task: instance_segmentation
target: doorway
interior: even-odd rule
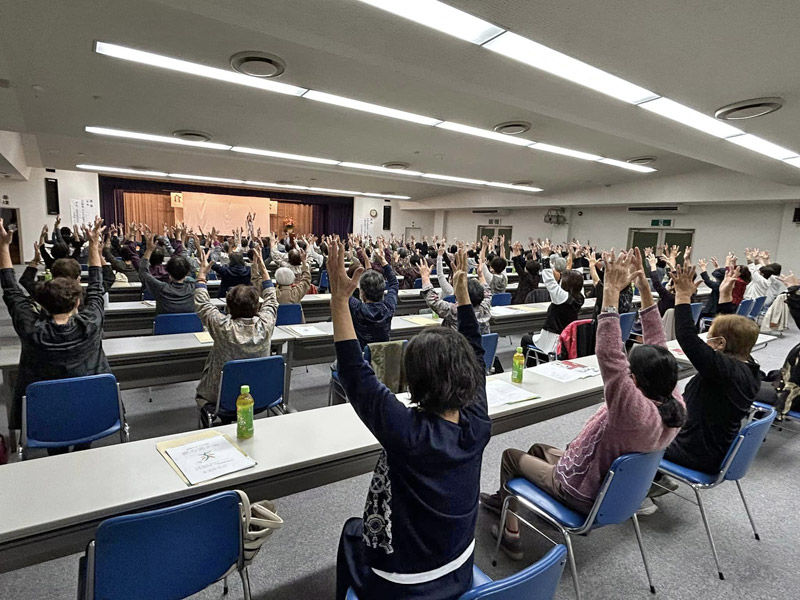
[[[411,238],[413,236],[417,242],[421,242],[423,236],[421,228],[413,227],[405,227],[405,237],[404,239],[408,242]]]
[[[0,216],[3,220],[5,229],[10,231],[12,229],[16,230],[16,235],[13,236],[13,240],[9,248],[11,260],[13,264],[21,264],[20,235],[20,226],[18,209],[14,208],[0,208]]]
[[[479,246],[483,236],[487,236],[489,240],[496,236],[505,236],[505,251],[506,257],[511,257],[510,249],[512,241],[512,227],[491,225],[479,225],[477,229],[477,241]]]
[[[628,235],[628,248],[633,248],[638,247],[644,256],[644,249],[651,246],[655,252],[655,247],[664,245],[669,246],[676,245],[680,247],[681,253],[677,260],[678,264],[683,264],[683,249],[687,246],[693,246],[694,230],[683,229],[631,228]]]

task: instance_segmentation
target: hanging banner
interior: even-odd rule
[[[171,208],[184,208],[183,197],[183,192],[171,192],[170,194]]]

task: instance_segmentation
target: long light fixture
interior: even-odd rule
[[[168,173],[159,171],[127,168],[109,167],[87,164],[80,164],[76,167],[86,170],[101,171],[114,173],[138,175],[148,177],[164,177],[168,176]]]
[[[360,1],[442,32],[471,42],[499,54],[633,105],[639,106],[651,112],[716,137],[725,139],[750,150],[795,166],[800,166],[800,157],[798,153],[743,131],[698,111],[520,35],[497,27],[484,37],[474,33],[480,30],[489,32],[492,24],[467,13],[443,4],[437,0],[360,0]],[[597,157],[585,159],[639,172],[651,172],[656,170],[608,158]],[[579,158],[574,151],[558,153]],[[529,146],[535,148],[541,144]]]
[[[224,146],[232,151],[292,161],[316,163],[348,169],[354,169],[417,177],[482,186],[504,187],[518,191],[541,192],[541,188],[529,186],[518,186],[456,176],[415,171],[391,169],[381,166],[316,157],[312,157],[263,149]],[[149,141],[172,143],[173,138],[134,132],[124,132],[131,135],[122,136],[131,139],[142,139]],[[86,127],[86,130],[103,135],[114,135],[118,130],[99,127]],[[315,191],[325,191],[329,188],[298,187],[294,186],[298,189],[305,189]],[[203,176],[181,175],[173,177],[186,178],[199,177],[201,181]],[[220,182],[227,183],[247,183],[240,180],[228,180]],[[634,166],[622,162],[628,169]],[[348,190],[338,192],[351,195]],[[649,167],[641,167],[635,166],[639,169],[649,169]],[[352,192],[360,195],[360,192]]]
[[[328,93],[252,77],[182,60],[175,59],[106,42],[96,42],[95,48],[98,53],[151,66],[160,67],[193,75],[248,85],[253,81],[252,87],[287,94],[342,107],[428,126],[433,126],[452,131],[514,145],[526,146],[575,158],[598,161],[602,157],[592,154],[528,140],[446,120],[435,118]],[[388,11],[390,5],[398,4],[396,13],[405,17],[414,6],[433,6],[433,14],[442,7],[457,13],[466,14],[435,0],[415,0],[408,2],[408,6],[383,0],[369,3]],[[170,143],[202,147],[212,147],[217,145],[202,146],[208,142],[189,142],[175,138]],[[153,141],[165,141],[152,139],[152,138],[138,138]],[[244,150],[236,146],[235,151],[240,152]],[[499,34],[503,29],[495,28]]]
[[[93,134],[155,142],[217,150],[230,150],[232,146],[218,143],[190,141],[174,137],[157,135],[102,127],[86,126],[85,131]]]

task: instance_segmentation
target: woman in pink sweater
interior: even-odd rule
[[[644,274],[640,251],[636,249],[616,257],[612,254],[604,255],[606,270],[602,307],[598,319],[596,348],[597,358],[604,384],[604,403],[588,421],[565,451],[545,444],[534,444],[527,453],[516,449],[507,449],[503,455],[501,469],[501,489],[495,495],[481,494],[481,502],[486,508],[499,514],[504,496],[503,483],[516,477],[525,477],[562,503],[583,514],[588,514],[611,464],[621,455],[634,452],[649,452],[665,448],[675,438],[686,418],[685,405],[676,387],[678,370],[675,358],[666,348],[666,339],[659,314]],[[624,351],[617,309],[620,291],[626,288],[634,280],[642,294],[641,318],[644,343],[633,350],[629,362]],[[513,559],[521,559],[518,521],[513,515],[508,515],[501,548]],[[495,537],[499,533],[496,524],[491,531]]]

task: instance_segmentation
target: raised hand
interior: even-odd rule
[[[732,294],[733,288],[740,275],[741,267],[731,267],[726,269],[725,276],[719,287],[719,302],[728,302],[732,300]]]
[[[426,261],[422,260],[419,264],[420,279],[421,277],[423,284],[429,283],[430,274],[431,270]]]
[[[197,248],[198,252],[197,252],[199,264],[198,278],[202,279],[206,278],[208,273],[211,269],[211,267],[214,263],[214,261],[210,259],[211,253],[211,248],[205,253],[202,249],[201,250],[198,243]],[[262,269],[263,274],[264,269]]]
[[[604,287],[611,290],[618,292],[626,288],[634,279],[639,277],[640,271],[634,267],[641,266],[637,261],[634,252],[621,252],[617,257],[613,251],[603,254],[603,259],[605,263],[605,268]]]
[[[706,271],[708,263],[705,259],[698,259],[698,266],[701,272],[701,273]]]
[[[364,268],[360,265],[355,271],[352,277],[348,277],[344,263],[344,259],[345,251],[339,240],[338,236],[335,236],[329,247],[329,254],[327,266],[329,278],[332,301],[342,301],[347,302],[352,294],[357,289],[360,277],[364,273]]]
[[[699,281],[695,282],[695,269],[691,264],[677,265],[672,273],[672,277],[675,288],[676,295],[681,295],[689,297],[696,293]]]
[[[458,251],[454,257],[452,267],[453,271],[452,276],[454,291],[458,305],[469,305],[470,301],[467,282],[468,262],[466,252],[462,246]]]

